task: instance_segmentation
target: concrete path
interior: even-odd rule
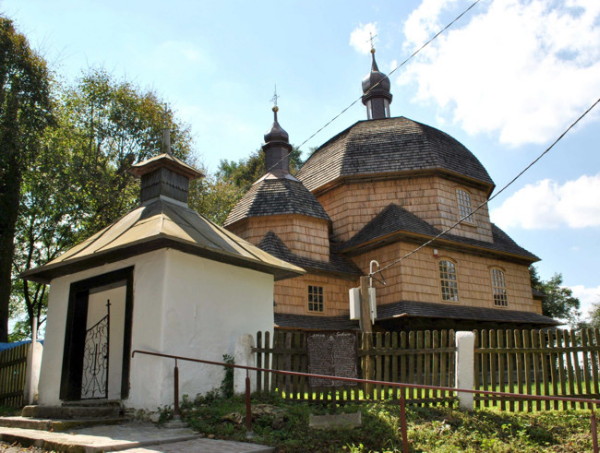
[[[11,443],[17,442],[25,446],[33,445],[47,450],[64,451],[71,453],[91,453],[109,451],[124,451],[132,453],[181,453],[185,452],[226,453],[254,453],[273,452],[274,448],[254,444],[216,440],[203,438],[189,428],[159,428],[152,424],[133,422],[119,425],[98,426],[73,430],[68,433],[54,432],[17,428],[0,427],[0,440]]]

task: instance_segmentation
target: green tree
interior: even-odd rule
[[[237,162],[225,160],[221,160],[216,176],[219,179],[230,183],[241,189],[245,193],[256,180],[263,176],[266,170],[265,165],[265,158],[263,150],[256,150],[246,159],[242,159]],[[289,157],[290,174],[296,174],[302,165],[301,152],[298,148],[293,147]]]
[[[567,287],[563,286],[563,278],[561,273],[555,273],[549,280],[544,281],[540,278],[536,268],[530,265],[530,273],[532,288],[539,291],[543,294],[542,305],[543,314],[549,317],[566,320],[572,325],[577,325],[581,313],[579,312],[580,304],[580,300],[572,295],[572,290]]]
[[[45,285],[20,280],[17,276],[22,272],[48,262],[81,240],[113,222],[137,204],[140,184],[127,171],[134,163],[160,153],[162,132],[166,124],[172,132],[173,153],[182,159],[188,159],[192,145],[188,128],[175,121],[172,112],[164,112],[163,102],[152,92],[143,91],[126,82],[117,81],[103,70],[90,70],[74,86],[66,88],[56,85],[56,125],[46,130],[43,139],[43,147],[24,174],[20,213],[17,224],[17,237],[13,273],[12,313],[27,319],[16,326],[15,336],[29,334],[34,318],[42,326],[47,304],[47,290]]]
[[[23,174],[37,156],[40,149],[40,136],[52,120],[49,76],[45,61],[31,49],[25,37],[17,32],[9,19],[0,16],[0,214],[0,342],[8,341],[8,329],[9,307],[11,295],[12,267],[15,245],[15,235],[19,212]]]
[[[598,329],[600,329],[600,303],[594,303],[593,306],[590,316],[589,326]]]

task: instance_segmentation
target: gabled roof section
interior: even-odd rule
[[[325,220],[330,220],[324,209],[311,192],[307,190],[301,182],[292,177],[271,177],[267,174],[253,185],[233,209],[227,218],[225,225],[230,225],[245,218],[263,216],[275,215],[298,214]]]
[[[271,274],[277,279],[293,277],[304,273],[303,269],[274,257],[223,228],[204,218],[193,210],[181,205],[162,200],[158,200],[136,209],[47,264],[21,274],[25,279],[47,283],[53,278],[162,248],[169,247],[214,260]]]
[[[491,193],[494,183],[481,163],[466,147],[442,131],[404,117],[396,117],[376,120],[359,121],[325,143],[312,154],[302,167],[297,176],[310,191],[314,191],[340,178],[356,176],[363,176],[434,170],[443,171],[466,178],[487,187]]]
[[[361,275],[361,271],[351,262],[337,254],[331,253],[329,262],[319,261],[297,255],[293,253],[275,233],[271,231],[266,234],[259,244],[259,248],[278,258],[301,267],[309,271],[313,271],[331,273],[353,279]]]
[[[338,248],[342,252],[347,252],[352,249],[356,249],[366,246],[371,246],[379,240],[393,241],[394,235],[405,233],[417,235],[428,238],[437,236],[441,231],[398,205],[390,204],[368,223],[353,237]],[[492,243],[463,237],[451,234],[447,234],[436,240],[436,244],[457,244],[475,247],[497,253],[513,255],[531,262],[538,261],[538,257],[515,243],[508,235],[492,223]]]
[[[451,319],[481,321],[538,324],[542,326],[555,326],[561,324],[552,318],[536,313],[530,312],[459,305],[409,301],[402,301],[378,306],[378,321],[403,317],[418,317]]]

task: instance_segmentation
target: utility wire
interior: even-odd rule
[[[496,193],[487,200],[480,204],[468,214],[462,217],[451,226],[441,232],[415,249],[390,263],[369,274],[370,277],[376,274],[384,271],[416,253],[420,250],[447,234],[472,215],[477,212],[488,203],[493,200],[502,193],[522,176],[526,172],[546,155],[557,143],[591,111],[600,103],[600,97],[595,102],[555,139],[553,143],[548,147],[537,157],[522,170]]]
[[[389,72],[388,76],[392,75],[399,69],[405,65],[426,47],[452,26],[473,8],[482,0],[475,0],[472,4],[463,11],[444,27],[418,48],[408,57],[392,70]],[[347,106],[306,139],[299,145],[296,147],[299,149],[312,139],[351,108],[366,95],[379,86],[384,81],[382,79],[371,87],[368,91],[353,101]],[[276,162],[269,168],[264,172],[268,172],[277,166],[284,158],[283,156],[279,161]]]

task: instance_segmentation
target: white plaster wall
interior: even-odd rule
[[[57,405],[61,403],[59,397],[69,292],[71,283],[117,270],[134,266],[132,350],[139,349],[159,351],[163,349],[162,321],[166,250],[159,250],[114,263],[55,279],[51,283],[49,298],[45,343],[41,371],[39,389],[39,400],[41,405]],[[130,382],[131,388],[129,398],[125,402],[125,406],[157,408],[161,401],[157,394],[158,383],[165,380],[166,364],[159,360],[137,355],[131,362]]]
[[[273,276],[255,271],[213,261],[173,250],[168,251],[165,311],[164,315],[166,334],[164,342],[166,353],[221,362],[224,354],[234,355],[236,342],[242,334],[255,335],[257,331],[272,330],[274,321],[273,314]],[[197,393],[204,393],[220,386],[224,372],[222,367],[179,361],[180,395],[186,394],[193,398]],[[168,374],[163,389],[167,397],[167,404],[172,404],[172,369]]]

